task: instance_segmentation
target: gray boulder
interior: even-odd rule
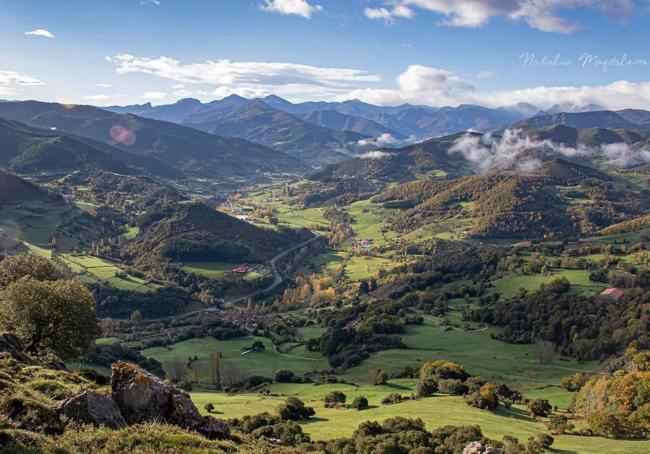
[[[191,400],[188,393],[131,364],[121,361],[112,365],[111,387],[112,393],[112,398],[120,409],[127,423],[131,424],[151,422],[162,422],[179,426],[190,430],[194,430],[212,439],[229,437],[228,427],[222,422],[211,417],[203,417]]]
[[[81,392],[73,395],[57,405],[55,409],[58,413],[62,414],[76,422],[84,424],[91,424],[97,426],[105,426],[112,429],[120,429],[127,425],[118,407],[111,398],[102,394],[89,390],[85,390]]]

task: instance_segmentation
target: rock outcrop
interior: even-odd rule
[[[128,424],[152,422],[162,422],[179,426],[187,429],[196,431],[211,439],[221,439],[229,437],[229,430],[226,424],[212,417],[202,417],[186,392],[131,364],[121,361],[112,365],[111,388],[113,400],[117,405]]]
[[[84,390],[69,397],[65,400],[57,405],[55,409],[57,413],[62,414],[74,421],[83,424],[91,424],[97,426],[104,426],[113,429],[119,429],[125,427],[127,424],[117,405],[110,397],[90,390]]]
[[[31,358],[24,352],[23,347],[19,338],[14,335],[10,333],[0,333],[0,350],[8,353],[15,359],[20,362],[29,365],[34,365],[38,363],[35,360]]]

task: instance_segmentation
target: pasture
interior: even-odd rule
[[[393,380],[384,385],[357,386],[345,384],[274,384],[269,387],[270,395],[252,394],[229,395],[221,393],[195,392],[190,395],[201,411],[205,414],[204,405],[211,402],[215,407],[215,416],[222,418],[234,418],[266,411],[272,413],[289,396],[297,396],[316,410],[316,416],[310,420],[299,422],[306,433],[316,440],[326,440],[350,436],[360,423],[367,420],[382,421],[396,415],[412,418],[421,418],[429,429],[447,425],[479,425],[486,436],[500,440],[505,435],[512,435],[523,441],[546,430],[542,421],[536,421],[530,418],[522,406],[514,406],[510,409],[500,407],[493,412],[478,409],[468,406],[461,397],[441,395],[389,405],[381,405],[381,399],[390,393],[396,392],[408,396],[414,392],[415,380]],[[573,453],[597,452],[602,453],[644,453],[645,442],[613,440],[596,437],[582,437],[565,435],[555,437],[554,449],[560,452]],[[345,392],[348,404],[357,396],[364,396],[369,400],[370,408],[362,411],[344,408],[324,408],[322,401],[323,395],[334,390]]]

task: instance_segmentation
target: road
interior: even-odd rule
[[[278,271],[276,265],[278,261],[286,256],[290,253],[307,245],[315,241],[321,237],[316,236],[310,239],[292,247],[282,252],[275,256],[269,261],[273,274],[273,283],[264,289],[258,290],[247,295],[223,302],[226,304],[240,304],[248,299],[264,293],[271,292],[284,282],[284,278]],[[183,317],[188,317],[204,313],[216,312],[217,308],[213,307],[209,308],[198,310],[172,316],[154,319],[148,319],[142,320],[142,323],[154,323],[168,321]]]

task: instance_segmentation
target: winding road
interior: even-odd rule
[[[224,304],[238,304],[258,295],[273,291],[275,289],[284,282],[284,278],[278,271],[276,265],[278,261],[286,256],[290,253],[307,245],[315,241],[321,237],[316,236],[306,241],[287,249],[273,257],[269,262],[271,268],[273,273],[273,282],[266,288],[258,290],[247,295],[235,298],[224,302]],[[142,320],[142,323],[152,323],[169,321],[183,317],[188,317],[204,313],[216,312],[217,308],[212,307],[204,309],[188,312],[181,314],[161,318],[151,319],[146,319]]]

